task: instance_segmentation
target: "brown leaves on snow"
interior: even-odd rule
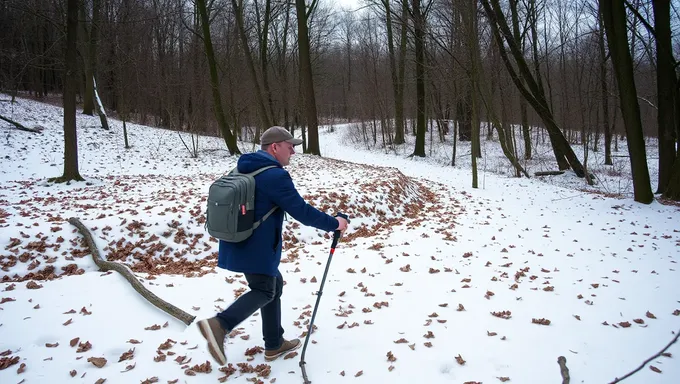
[[[551,321],[547,319],[543,318],[540,319],[532,318],[532,322],[533,324],[546,325],[546,326],[550,325]]]
[[[107,361],[105,358],[101,357],[91,357],[86,360],[96,366],[97,368],[101,368],[105,366],[107,362]]]
[[[499,318],[506,319],[510,319],[511,317],[511,311],[504,311],[506,310],[499,312],[491,312],[492,315]]]
[[[134,358],[134,354],[135,348],[133,348],[123,353],[120,357],[118,361],[119,362],[121,362],[127,360],[131,360]]]
[[[16,356],[12,357],[8,355],[6,355],[0,358],[0,370],[3,370],[11,366],[16,364],[20,361],[20,357]],[[10,353],[12,352],[8,350],[3,353],[10,352]]]

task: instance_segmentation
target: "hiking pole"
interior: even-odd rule
[[[313,325],[322,294],[324,283],[325,283],[330,264],[338,242],[341,236],[341,232],[336,230],[334,233],[331,248],[328,259],[317,296],[316,303],[312,315],[305,340],[301,354],[301,358],[299,365],[301,368],[304,384],[311,384],[311,382],[307,376],[305,366],[305,355],[310,336],[313,331]],[[338,213],[336,216],[343,217],[349,223],[348,217],[342,213]]]

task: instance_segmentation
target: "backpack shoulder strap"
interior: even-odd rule
[[[253,231],[254,230],[271,215],[275,210],[279,208],[278,206],[275,206],[267,212],[261,219],[254,223],[253,227]]]
[[[264,171],[272,168],[276,168],[278,166],[272,165],[270,166],[266,166],[249,173],[242,173],[238,171],[238,167],[237,166],[232,169],[229,173],[229,175],[240,175],[238,174],[245,175],[249,175],[253,177]]]
[[[254,223],[253,227],[253,231],[272,214],[277,208],[278,210],[278,206],[275,206],[269,210],[261,219]],[[259,169],[248,174],[249,175],[253,177],[260,173],[264,171],[272,168],[276,168],[275,164],[270,166],[267,166]]]
[[[255,176],[264,171],[272,168],[276,168],[278,166],[272,165],[270,166],[266,166],[259,169],[248,174],[249,175],[254,177]]]

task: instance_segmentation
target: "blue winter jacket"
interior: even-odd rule
[[[274,206],[280,207],[258,227],[249,238],[242,242],[236,243],[231,243],[220,240],[219,245],[218,267],[237,272],[277,276],[280,262],[282,249],[282,230],[285,211],[302,224],[326,231],[334,231],[338,226],[338,221],[333,217],[318,210],[305,202],[297,191],[289,174],[274,157],[261,150],[256,152],[242,155],[237,162],[238,171],[242,173],[249,173],[266,166],[274,165],[278,168],[272,168],[264,171],[255,176],[256,187],[255,196],[255,221],[261,218]]]

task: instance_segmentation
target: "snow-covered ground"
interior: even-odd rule
[[[541,180],[511,177],[501,173],[508,167],[496,142],[484,142],[479,189],[471,188],[471,173],[462,155],[456,167],[445,167],[451,144],[433,145],[431,158],[407,158],[411,145],[392,151],[369,151],[352,142],[350,125],[321,129],[322,158],[297,154],[288,169],[302,195],[325,212],[344,211],[354,220],[334,255],[306,358],[309,377],[315,383],[369,382],[486,383],[536,383],[561,382],[557,356],[565,356],[573,383],[606,383],[622,376],[662,349],[680,329],[680,279],[676,268],[680,244],[679,208],[670,205],[634,203],[629,195],[626,163],[607,175],[608,188],[596,193],[584,193],[585,182],[570,173]],[[45,179],[62,174],[62,110],[20,98],[18,104],[0,103],[0,113],[30,126],[44,126],[42,135],[13,130],[1,122],[0,197],[0,367],[1,383],[94,382],[101,378],[113,383],[160,382],[210,383],[229,376],[227,382],[301,383],[299,355],[265,365],[257,313],[232,334],[226,351],[231,368],[219,368],[206,351],[204,342],[194,324],[188,327],[144,301],[119,274],[98,271],[80,235],[67,220],[76,216],[91,229],[99,248],[108,259],[127,263],[153,293],[200,319],[214,314],[247,289],[243,276],[216,268],[217,243],[203,229],[205,196],[211,181],[235,165],[219,138],[201,138],[199,158],[191,158],[175,132],[129,124],[131,149],[123,149],[122,123],[111,119],[111,132],[98,128],[98,118],[78,115],[80,169],[87,182],[51,186]],[[330,240],[323,232],[302,226],[291,218],[285,225],[283,322],[288,339],[304,333],[328,256]],[[675,383],[680,381],[679,346],[675,344],[625,383]],[[240,143],[242,151],[253,151],[252,143]],[[623,198],[607,198],[604,193],[619,193]]]

